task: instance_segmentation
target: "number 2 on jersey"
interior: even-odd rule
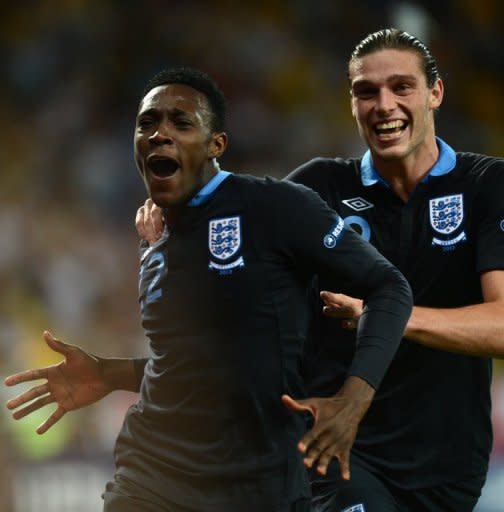
[[[142,312],[148,303],[150,303],[162,296],[162,289],[160,288],[155,289],[160,280],[165,264],[164,258],[162,254],[157,252],[153,252],[142,262],[140,270],[140,276],[139,284],[141,290],[142,283],[146,277],[146,271],[149,270],[154,272],[149,284],[148,284],[144,299],[140,303]]]

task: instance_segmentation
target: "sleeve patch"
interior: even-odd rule
[[[324,236],[323,243],[326,248],[331,249],[335,247],[338,241],[342,234],[345,225],[343,219],[340,217],[338,217],[336,224],[332,227],[329,233]]]

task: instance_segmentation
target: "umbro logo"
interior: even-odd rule
[[[356,211],[362,211],[373,207],[374,205],[363,198],[359,197],[355,197],[355,198],[346,199],[342,200],[342,203],[346,205],[352,209]]]

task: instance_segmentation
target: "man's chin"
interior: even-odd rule
[[[151,192],[150,196],[153,201],[158,207],[163,208],[167,208],[174,207],[178,205],[183,201],[179,200],[171,194]]]
[[[407,153],[406,148],[401,145],[392,145],[386,146],[380,145],[374,147],[372,153],[377,157],[383,160],[393,161],[403,159]]]
[[[183,206],[187,204],[190,199],[191,195],[185,194],[175,194],[171,192],[151,190],[150,192],[150,196],[154,203],[161,208],[175,208]]]

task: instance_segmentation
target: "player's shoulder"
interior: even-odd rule
[[[464,175],[468,175],[476,179],[479,178],[485,178],[484,182],[489,179],[496,179],[500,180],[504,179],[504,159],[499,157],[471,152],[456,152],[457,161],[457,171]]]
[[[317,203],[321,200],[316,193],[306,185],[285,180],[270,176],[261,177],[245,174],[233,175],[233,178],[238,194],[242,198],[244,202],[257,211],[258,209],[271,214],[273,210],[290,209],[297,206],[301,208],[313,202]]]
[[[359,174],[360,165],[361,159],[351,158],[346,159],[337,157],[335,158],[317,157],[308,161],[289,173],[285,179],[293,182],[305,184],[311,188],[323,188],[327,185],[337,183],[342,183],[346,181],[355,179]]]
[[[302,192],[309,189],[301,184],[289,181],[272,176],[266,175],[262,177],[248,174],[238,174],[233,176],[236,185],[248,193],[266,194],[295,193]]]

